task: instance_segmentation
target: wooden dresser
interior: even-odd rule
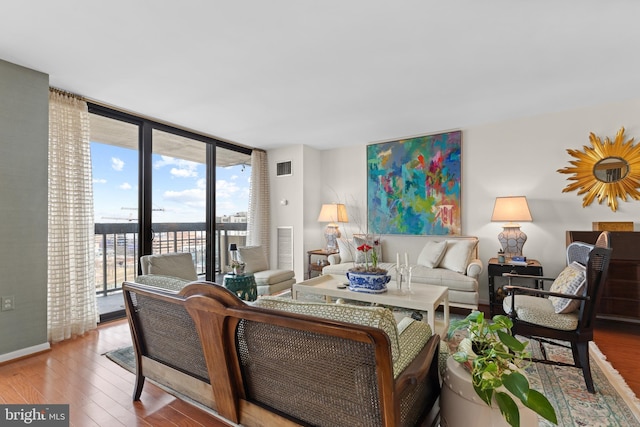
[[[611,244],[613,251],[609,266],[608,275],[598,311],[599,317],[630,321],[640,321],[640,232],[610,232]],[[576,241],[594,244],[601,231],[566,231],[566,238],[567,244]]]

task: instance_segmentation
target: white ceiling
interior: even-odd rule
[[[633,0],[270,0],[191,0],[169,1],[116,0],[102,1],[72,0],[3,0],[0,6],[0,59],[50,74],[50,84],[94,100],[243,145],[267,149],[301,143],[323,149],[427,133],[640,97],[640,2]]]

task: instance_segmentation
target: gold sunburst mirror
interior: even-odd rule
[[[633,138],[625,141],[624,128],[621,128],[616,135],[615,139],[612,143],[607,136],[603,143],[600,138],[591,133],[589,137],[592,147],[583,146],[583,151],[567,149],[568,153],[577,159],[569,161],[573,166],[558,170],[558,172],[566,174],[574,174],[568,180],[573,182],[563,189],[563,193],[578,190],[578,195],[586,194],[583,199],[583,207],[590,205],[596,197],[601,205],[606,197],[608,206],[615,212],[617,210],[618,198],[626,202],[628,196],[636,200],[640,200],[640,145],[633,145]]]

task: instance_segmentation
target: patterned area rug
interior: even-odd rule
[[[623,379],[612,367],[594,343],[590,343],[591,368],[596,394],[587,392],[581,372],[578,368],[564,367],[532,363],[526,370],[531,386],[540,391],[548,398],[555,408],[558,419],[558,426],[569,427],[587,426],[592,427],[609,427],[618,426],[625,427],[640,426],[640,403]],[[106,357],[131,372],[135,372],[135,360],[131,346],[106,353]],[[550,359],[571,362],[572,358],[570,350],[557,346],[545,345],[547,355]],[[437,312],[436,317],[436,329],[443,329],[445,325],[437,324],[442,322],[442,312]],[[541,357],[538,343],[534,342],[531,348],[534,357]],[[539,426],[552,426],[547,420],[540,419]],[[412,313],[398,310],[395,314],[399,317]],[[443,341],[441,347],[446,352],[449,344]],[[452,338],[452,345],[459,340],[460,336]],[[452,318],[461,317],[452,314]]]
[[[537,363],[532,364],[527,370],[533,387],[543,392],[555,407],[559,426],[587,426],[594,427],[617,426],[640,426],[640,402],[618,373],[613,368],[595,344],[590,342],[590,355],[591,369],[596,393],[592,394],[587,391],[580,368],[562,367]],[[544,344],[548,359],[572,363],[571,351],[565,348]],[[535,357],[541,357],[538,342],[532,342],[531,351]],[[545,420],[541,420],[539,426],[551,426],[552,424]]]
[[[588,427],[640,426],[640,402],[619,374],[612,366],[594,343],[590,341],[590,361],[593,380],[596,393],[592,394],[588,392],[580,369],[576,368],[534,363],[525,368],[531,386],[545,395],[555,408],[559,426],[567,427],[590,426]],[[548,359],[566,363],[574,363],[570,349],[548,344],[544,344]],[[539,342],[531,340],[528,347],[534,358],[543,358]],[[463,334],[457,333],[449,343],[443,342],[442,346],[449,346],[453,352]],[[553,424],[539,417],[539,426],[553,426]],[[524,337],[517,337],[525,342]]]

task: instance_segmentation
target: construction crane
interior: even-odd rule
[[[133,217],[133,213],[130,213],[128,217],[101,217],[101,219],[105,219],[123,221],[129,221],[127,222],[137,221],[137,217]],[[126,207],[122,207],[121,210],[128,210],[137,211],[138,209],[139,208]],[[163,208],[152,208],[152,211],[159,211],[163,212],[166,210]]]

